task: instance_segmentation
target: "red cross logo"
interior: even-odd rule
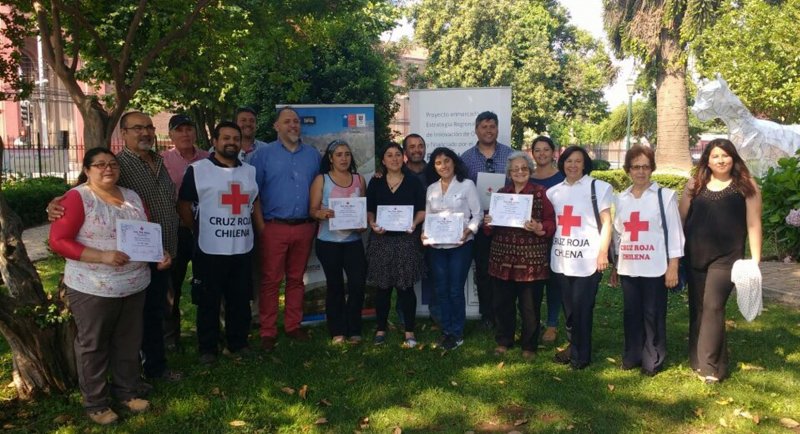
[[[573,209],[573,205],[565,205],[563,214],[558,216],[558,223],[562,228],[561,236],[571,236],[571,227],[579,227],[581,224],[581,217],[572,215]]]
[[[238,183],[232,183],[230,187],[230,193],[221,194],[221,204],[230,206],[232,215],[240,215],[242,210],[242,206],[248,204],[250,195],[241,193],[241,185]]]
[[[623,223],[625,232],[631,232],[631,241],[639,241],[639,231],[649,231],[649,222],[640,220],[640,211],[633,211],[630,215],[630,220]]]

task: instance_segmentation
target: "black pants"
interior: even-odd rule
[[[475,235],[475,240],[473,253],[475,262],[475,270],[474,277],[478,293],[479,309],[482,319],[494,321],[493,305],[492,298],[492,280],[488,273],[489,263],[489,253],[491,241],[491,236],[485,235],[481,229]]]
[[[166,345],[179,345],[181,320],[180,302],[182,293],[182,287],[186,276],[188,265],[193,255],[195,241],[190,229],[182,226],[178,230],[178,243],[176,256],[173,260],[170,270],[170,281],[167,292],[166,301],[166,315],[164,323],[164,339]]]
[[[494,291],[493,295],[494,313],[497,323],[495,339],[497,344],[509,348],[513,347],[516,328],[517,307],[522,321],[521,343],[522,350],[535,352],[537,350],[540,327],[540,310],[543,297],[544,280],[528,282],[522,282],[510,281],[494,278]]]
[[[352,242],[330,242],[317,239],[315,243],[316,254],[322,266],[327,282],[326,305],[326,315],[329,332],[331,336],[360,336],[362,327],[362,313],[366,280],[366,261],[363,244],[360,239]],[[344,273],[347,277],[347,287],[345,291]]]
[[[416,305],[417,301],[413,286],[406,288],[398,288],[397,293],[397,302],[403,313],[405,324],[404,328],[406,332],[413,333],[415,330]],[[375,298],[375,302],[377,322],[377,331],[386,331],[389,312],[390,310],[392,288],[377,288]]]
[[[731,280],[731,269],[729,265],[724,265],[716,267],[712,265],[707,270],[689,269],[689,352],[690,366],[702,376],[714,376],[720,379],[725,378],[728,373],[728,353],[725,332],[725,306],[734,286]]]
[[[145,292],[145,301],[143,313],[143,334],[142,338],[143,368],[145,377],[161,377],[167,369],[167,363],[165,351],[163,325],[165,309],[167,286],[169,282],[169,270],[157,270],[156,264],[150,264],[151,272],[151,281]]]
[[[251,317],[249,302],[251,294],[251,272],[252,262],[250,253],[235,255],[207,255],[197,249],[193,261],[192,302],[197,305],[197,316],[196,321],[199,350],[200,354],[217,354],[220,337],[220,301],[225,298],[225,328],[226,344],[229,351],[235,352],[247,347],[247,338]]]
[[[624,305],[623,323],[624,327],[624,344],[623,365],[627,367],[641,366],[644,370],[653,373],[657,372],[662,368],[666,355],[666,332],[667,292],[664,282],[664,277],[637,277],[621,276]]]
[[[553,277],[562,292],[563,303],[565,312],[567,336],[570,343],[570,357],[572,365],[582,367],[588,365],[591,361],[591,348],[593,317],[593,311],[599,284],[603,274],[599,273],[584,277],[568,276],[553,272]]]

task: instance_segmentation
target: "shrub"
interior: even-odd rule
[[[621,169],[616,169],[612,170],[596,170],[592,171],[591,176],[609,183],[613,187],[615,192],[620,192],[632,185],[632,182],[626,173]],[[655,174],[650,178],[661,186],[675,190],[678,194],[682,193],[688,178],[679,175],[669,174]]]
[[[25,228],[34,226],[47,222],[47,216],[44,211],[50,200],[57,196],[62,195],[70,188],[63,179],[54,177],[43,177],[9,182],[4,183],[2,187],[2,194],[10,206],[21,218]]]
[[[689,178],[684,176],[671,174],[654,174],[651,176],[651,180],[658,183],[660,186],[674,190],[678,195],[682,194],[682,193]]]
[[[763,206],[762,217],[763,233],[765,238],[771,238],[775,245],[780,258],[790,255],[796,259],[800,256],[800,229],[789,224],[786,219],[791,210],[800,208],[800,150],[794,157],[782,158],[778,161],[778,166],[769,169],[767,173],[758,181],[761,189]]]
[[[610,164],[608,161],[600,159],[593,159],[592,162],[593,168],[594,170],[598,170],[605,171],[610,169]]]

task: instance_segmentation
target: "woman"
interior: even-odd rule
[[[432,182],[427,188],[425,213],[426,219],[439,215],[444,216],[460,214],[462,219],[461,237],[457,244],[440,243],[428,237],[428,233],[423,230],[422,243],[431,246],[429,253],[435,286],[436,298],[440,308],[440,321],[442,333],[438,346],[447,350],[452,350],[462,345],[466,311],[464,287],[472,260],[473,238],[478,229],[483,214],[476,186],[467,176],[467,169],[461,159],[450,149],[441,147],[435,149],[431,155],[426,170],[427,179]]]
[[[390,308],[392,288],[397,288],[397,301],[403,312],[405,327],[405,347],[412,348],[417,345],[414,332],[415,328],[416,298],[413,286],[424,274],[423,254],[417,227],[425,218],[425,189],[418,179],[412,175],[406,176],[403,171],[403,153],[399,144],[392,142],[383,149],[380,164],[386,176],[371,179],[367,191],[367,213],[369,226],[372,230],[367,248],[368,264],[367,281],[377,287],[376,300],[377,331],[373,341],[376,346],[385,343],[388,316]],[[406,231],[388,231],[378,225],[377,218],[378,206],[413,206],[411,227]]]
[[[492,236],[489,255],[489,274],[493,279],[493,307],[497,325],[495,338],[497,345],[494,353],[501,355],[513,346],[516,327],[516,308],[518,304],[522,324],[521,343],[523,357],[528,359],[534,356],[537,349],[540,326],[540,312],[544,286],[549,274],[549,246],[555,230],[555,220],[553,207],[547,198],[545,187],[528,182],[534,166],[530,157],[525,152],[514,152],[508,157],[506,175],[513,183],[500,189],[498,193],[534,195],[530,217],[524,224],[523,228],[505,227],[491,227],[492,215],[484,216],[484,231]]]
[[[653,149],[636,144],[626,154],[623,168],[632,180],[633,185],[618,195],[615,207],[614,228],[619,253],[616,268],[612,273],[612,285],[616,286],[618,273],[621,277],[624,306],[623,322],[625,335],[622,368],[626,370],[640,367],[642,374],[652,376],[661,370],[666,356],[666,334],[667,288],[675,287],[678,282],[678,262],[683,253],[684,238],[680,220],[676,193],[651,181],[650,177],[656,168],[655,155]],[[662,222],[662,209],[666,220]]]
[[[556,354],[554,360],[559,363],[568,364],[574,369],[584,369],[591,361],[591,344],[593,313],[596,295],[602,275],[608,266],[608,254],[612,230],[610,210],[613,200],[612,188],[608,183],[589,177],[593,167],[591,159],[586,151],[578,146],[570,146],[564,150],[558,161],[559,171],[566,176],[563,182],[547,190],[547,196],[553,204],[557,218],[557,227],[553,241],[551,260],[553,279],[561,291],[570,346]]]
[[[564,180],[564,175],[558,171],[554,164],[555,160],[554,156],[556,147],[553,141],[549,137],[543,136],[538,136],[533,140],[531,150],[536,167],[531,176],[530,181],[543,187],[548,189],[560,183]],[[555,342],[557,335],[558,321],[562,306],[561,292],[550,278],[545,283],[546,288],[547,312],[546,328],[542,336],[543,342],[550,343]]]
[[[79,185],[69,191],[63,198],[64,216],[52,223],[49,242],[52,249],[66,258],[64,277],[70,309],[75,321],[77,332],[74,344],[77,362],[79,382],[84,407],[91,420],[102,425],[114,423],[119,417],[110,407],[109,395],[113,394],[125,408],[135,413],[146,411],[149,407],[149,402],[139,397],[140,373],[139,350],[141,346],[143,324],[144,290],[150,282],[150,270],[147,263],[130,261],[128,255],[116,250],[116,219],[147,220],[142,201],[134,191],[116,186],[119,176],[119,164],[113,154],[106,148],[94,148],[84,154],[83,169],[78,181]],[[171,260],[166,252],[163,261],[157,265],[159,269],[169,268]],[[106,381],[110,370],[112,382]]]
[[[356,344],[361,341],[361,322],[366,274],[366,261],[361,236],[361,230],[329,230],[329,219],[336,217],[330,206],[329,199],[336,198],[365,197],[365,179],[357,173],[357,166],[348,143],[337,140],[328,144],[325,156],[321,161],[320,172],[311,185],[310,194],[310,215],[320,222],[315,244],[315,251],[325,274],[327,283],[326,306],[326,320],[333,344],[349,343]],[[345,288],[343,272],[347,277],[347,292]]]
[[[761,213],[762,208],[760,191],[731,141],[725,139],[716,139],[709,142],[699,161],[696,174],[688,182],[680,202],[680,213],[683,220],[686,239],[686,254],[688,262],[689,303],[690,313],[689,344],[690,365],[706,383],[717,383],[728,375],[728,353],[725,332],[725,305],[733,287],[731,280],[731,267],[735,261],[744,258],[745,238],[749,242],[751,258],[756,264],[760,263],[762,240]]]

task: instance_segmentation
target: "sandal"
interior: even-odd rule
[[[134,413],[141,413],[147,411],[150,407],[149,401],[143,399],[137,398],[133,398],[128,400],[120,402],[122,405],[130,411]]]

